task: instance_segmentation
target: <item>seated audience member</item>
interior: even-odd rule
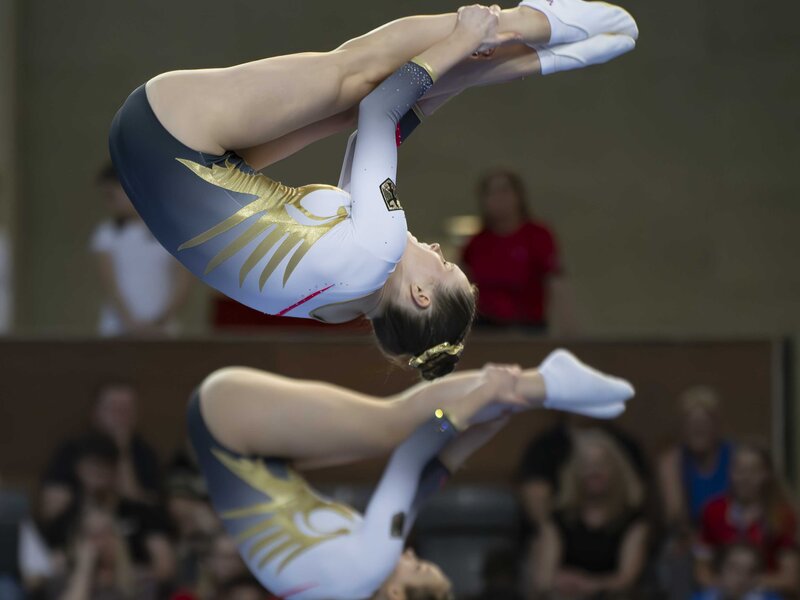
[[[152,503],[158,499],[160,480],[159,462],[156,453],[137,431],[137,415],[138,393],[132,385],[121,382],[111,382],[99,388],[91,416],[91,430],[109,436],[114,442],[117,449],[118,459],[117,469],[118,483],[117,489],[120,495],[130,500]],[[43,477],[40,504],[41,515],[46,519],[51,515],[62,512],[72,500],[77,488],[76,464],[79,440],[73,439],[62,444],[53,455]]]
[[[468,242],[463,254],[463,260],[480,292],[477,300],[481,324],[523,326],[536,330],[544,330],[549,323],[554,333],[569,333],[572,328],[570,298],[564,292],[564,282],[560,279],[561,265],[555,237],[545,224],[530,217],[523,183],[519,175],[511,171],[499,169],[486,174],[478,183],[479,205],[484,228]]]
[[[56,600],[155,600],[157,596],[157,583],[144,571],[136,567],[129,555],[127,546],[113,514],[98,508],[89,508],[83,514],[68,553],[69,573],[51,583],[49,597]]]
[[[91,250],[96,258],[99,277],[105,294],[105,301],[99,318],[99,333],[104,336],[133,335],[159,335],[174,334],[177,329],[177,314],[188,298],[191,277],[189,273],[157,242],[141,219],[123,190],[113,166],[109,165],[98,175],[98,186],[108,206],[110,217],[95,229],[91,242]]]
[[[174,556],[168,535],[169,529],[168,518],[153,506],[125,498],[118,491],[119,450],[111,438],[99,433],[92,433],[83,438],[76,444],[75,457],[75,468],[77,487],[68,504],[59,512],[41,516],[42,531],[51,548],[63,552],[80,524],[83,513],[90,509],[102,509],[115,516],[126,543],[134,565],[148,568],[160,583],[170,581],[174,573]]]
[[[661,495],[667,523],[671,528],[684,529],[698,524],[704,508],[709,501],[727,492],[730,484],[730,465],[733,452],[733,444],[721,436],[719,398],[714,390],[703,385],[687,389],[680,397],[682,416],[682,442],[663,454],[659,463],[659,478]]]
[[[210,505],[202,476],[186,472],[175,471],[169,477],[167,484],[167,508],[175,530],[175,541],[174,545],[177,562],[176,583],[179,589],[190,590],[194,587],[200,575],[200,569],[204,558],[209,552],[212,543],[221,528],[221,524]]]
[[[649,472],[644,453],[636,441],[619,429],[608,423],[601,423],[581,416],[561,414],[557,423],[534,438],[525,450],[517,472],[524,514],[527,520],[534,526],[550,519],[553,499],[560,493],[560,478],[562,470],[571,457],[574,437],[582,430],[600,427],[617,442],[633,465],[641,480],[646,482],[649,478]]]
[[[757,549],[750,545],[739,543],[728,546],[721,552],[715,572],[716,580],[716,586],[696,593],[691,600],[781,600],[780,596],[774,593],[760,589],[760,578],[762,574],[762,564],[760,555]]]
[[[587,430],[576,435],[574,452],[564,472],[559,500],[551,522],[543,526],[533,548],[532,583],[535,592],[560,598],[591,598],[623,595],[632,591],[640,579],[646,563],[648,527],[642,512],[644,493],[642,484],[624,453],[611,437],[599,430]]]
[[[15,600],[33,596],[54,572],[54,566],[50,560],[49,551],[34,522],[29,518],[26,499],[23,494],[4,489],[0,480],[0,600]]]
[[[225,597],[223,592],[228,584],[250,578],[249,571],[239,554],[235,540],[223,532],[219,532],[213,539],[208,553],[202,562],[200,574],[195,593],[190,597],[196,600],[214,600]],[[261,586],[257,584],[263,598],[268,596]]]
[[[764,559],[765,571],[758,581],[762,589],[791,594],[796,593],[800,584],[800,563],[797,547],[797,523],[796,514],[775,472],[769,451],[755,444],[738,444],[735,450],[732,461],[730,491],[707,504],[702,515],[700,527],[700,537],[696,551],[696,574],[698,582],[705,587],[713,587],[715,582],[712,566],[713,555],[728,545],[739,542],[749,543],[759,551]]]

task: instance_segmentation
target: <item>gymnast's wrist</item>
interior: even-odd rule
[[[470,55],[479,46],[480,42],[476,42],[469,34],[455,30],[446,38],[417,56],[412,62],[425,66],[434,81]]]
[[[451,44],[461,52],[463,58],[469,57],[476,51],[483,41],[482,36],[476,35],[476,33],[467,29],[456,27],[447,39]]]

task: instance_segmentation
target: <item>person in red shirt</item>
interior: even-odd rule
[[[747,543],[758,549],[762,554],[767,571],[761,582],[762,587],[778,592],[794,593],[800,583],[800,563],[797,544],[797,521],[796,514],[775,473],[769,451],[754,444],[737,445],[731,469],[731,487],[728,492],[707,504],[701,519],[696,570],[699,584],[709,587],[714,584],[712,570],[713,555],[735,543]]]
[[[566,329],[564,319],[553,319],[550,311],[557,303],[561,309],[567,302],[561,302],[559,279],[562,269],[556,238],[545,224],[531,218],[525,200],[525,188],[519,175],[510,170],[498,169],[487,174],[478,182],[478,192],[483,229],[467,243],[463,256],[464,262],[479,290],[479,314],[481,323],[495,325],[520,325],[542,330],[549,324],[560,330]]]

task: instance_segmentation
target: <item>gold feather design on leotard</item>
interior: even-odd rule
[[[287,468],[287,478],[277,477],[270,472],[263,460],[234,457],[220,449],[212,449],[212,453],[225,467],[251,487],[269,497],[263,502],[222,512],[221,517],[226,520],[233,520],[258,517],[258,521],[237,535],[237,543],[255,539],[247,551],[249,560],[254,560],[261,554],[258,564],[259,568],[283,555],[277,568],[278,573],[292,560],[302,553],[321,543],[349,533],[348,529],[342,528],[330,533],[308,534],[300,530],[296,520],[301,519],[307,530],[314,530],[309,521],[311,514],[318,510],[328,510],[352,521],[356,515],[349,507],[319,497],[301,476]]]
[[[291,254],[283,275],[284,286],[301,259],[322,236],[348,217],[344,207],[339,207],[336,216],[321,217],[313,214],[301,205],[301,201],[308,194],[316,190],[324,189],[337,190],[334,186],[315,184],[295,188],[281,184],[259,173],[246,173],[227,161],[223,166],[215,164],[209,168],[189,160],[176,159],[204,181],[228,191],[252,195],[257,198],[215,226],[182,244],[178,251],[196,247],[226,232],[256,215],[260,215],[248,228],[210,260],[205,271],[205,275],[239,252],[254,240],[272,228],[255,247],[240,268],[239,277],[240,287],[251,270],[277,245],[270,259],[262,270],[259,279],[259,290],[263,290],[264,285],[285,257]],[[307,218],[318,224],[304,224],[297,222],[287,210],[287,206],[292,206]]]

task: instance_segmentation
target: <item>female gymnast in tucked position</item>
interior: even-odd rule
[[[405,214],[396,193],[397,144],[428,114],[462,89],[602,63],[633,49],[638,32],[634,21],[625,10],[605,3],[576,0],[527,0],[510,11],[474,5],[450,14],[411,17],[397,20],[328,52],[280,56],[226,68],[167,72],[134,90],[116,115],[110,134],[110,153],[127,194],[158,240],[200,279],[231,297],[265,313],[342,323],[365,315],[371,320],[381,349],[395,358],[412,358],[433,347],[448,343],[439,363],[422,375],[431,378],[452,371],[475,312],[474,290],[462,271],[443,257],[437,244],[423,244],[407,232]],[[313,142],[349,127],[357,116],[358,132],[349,143],[338,187],[325,185],[285,186],[256,172]]]
[[[536,369],[488,365],[481,371],[467,371],[414,387],[387,400],[322,383],[291,379],[244,368],[226,368],[209,376],[189,403],[188,430],[214,506],[229,533],[236,538],[241,555],[260,582],[278,597],[294,600],[355,600],[360,599],[405,600],[415,591],[427,598],[447,598],[450,585],[439,569],[402,551],[421,500],[432,493],[476,450],[498,433],[510,414],[534,408],[549,408],[574,412],[598,418],[613,418],[622,413],[634,390],[627,381],[595,371],[564,350],[556,350]],[[322,498],[309,487],[298,471],[361,460],[395,450],[363,516],[347,506]]]

